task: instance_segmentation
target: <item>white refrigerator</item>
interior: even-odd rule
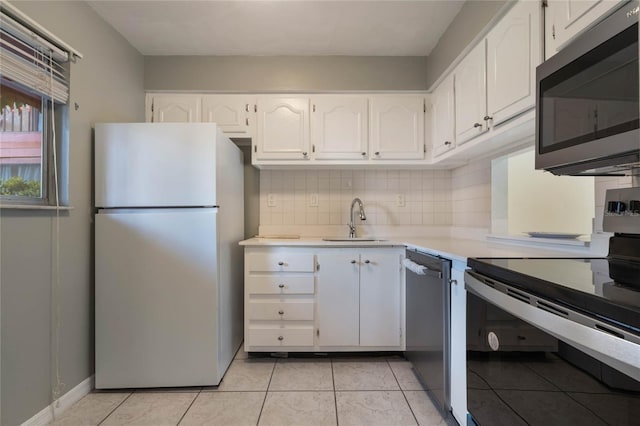
[[[95,204],[97,211],[95,218],[95,383],[96,389],[218,385],[242,341],[243,307],[243,254],[238,242],[244,238],[243,160],[241,151],[213,123],[105,123],[95,125],[94,168]]]

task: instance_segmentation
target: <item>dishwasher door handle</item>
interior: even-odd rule
[[[417,275],[422,276],[428,276],[437,277],[438,279],[442,279],[442,272],[428,268],[428,267],[417,263],[407,258],[405,258],[403,262],[405,269],[412,272]]]

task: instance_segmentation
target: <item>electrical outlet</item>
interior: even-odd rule
[[[396,194],[396,205],[399,207],[405,207],[405,195],[403,194]]]
[[[309,195],[309,206],[312,207],[317,207],[318,205],[318,195],[317,193],[313,193]]]
[[[267,206],[270,207],[275,207],[276,205],[276,194],[270,193],[268,194],[267,195]]]

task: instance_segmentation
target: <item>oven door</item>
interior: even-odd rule
[[[629,425],[636,424],[640,415],[640,345],[572,321],[552,311],[557,308],[553,303],[539,304],[535,297],[507,285],[490,280],[469,270],[465,275],[465,284],[467,291],[467,408],[469,413],[468,424],[493,425],[531,425],[606,424]]]

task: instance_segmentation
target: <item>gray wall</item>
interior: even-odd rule
[[[428,58],[426,66],[426,80],[427,88],[431,88],[433,84],[447,68],[476,36],[491,22],[506,4],[507,0],[471,0],[467,1],[440,39]]]
[[[147,56],[145,60],[145,90],[200,91],[230,91],[253,92],[278,91],[329,91],[352,90],[426,90],[426,57],[371,57],[315,56],[302,57],[288,56],[273,57],[265,56],[223,56],[219,57],[205,56]]]
[[[78,102],[79,110],[69,109],[69,200],[74,209],[60,216],[60,275],[59,298],[61,302],[60,367],[61,378],[66,385],[63,394],[93,374],[93,317],[92,166],[92,127],[97,121],[144,121],[143,57],[108,25],[84,2],[20,1],[13,4],[82,53],[85,57],[71,66],[71,105]],[[54,281],[53,264],[55,245],[55,213],[1,209],[0,215],[1,330],[1,425],[17,425],[30,418],[51,403],[51,389],[54,372],[51,366],[50,331],[53,326],[51,319],[52,289]]]

